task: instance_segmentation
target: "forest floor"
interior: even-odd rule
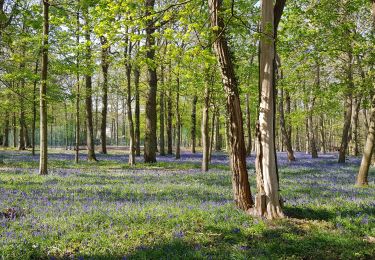
[[[288,218],[276,221],[254,219],[236,208],[233,203],[228,158],[224,153],[213,155],[212,167],[208,173],[201,173],[200,168],[201,155],[184,153],[178,162],[172,157],[158,157],[159,162],[153,165],[146,165],[140,162],[132,169],[126,165],[127,159],[124,151],[110,150],[110,155],[98,155],[99,163],[90,163],[83,161],[77,165],[73,164],[74,151],[52,150],[49,159],[49,176],[38,176],[38,156],[32,157],[29,151],[0,150],[0,259],[174,259],[178,258],[193,259],[374,259],[375,253],[375,202],[374,167],[370,173],[370,186],[366,188],[353,187],[360,159],[350,157],[347,164],[337,164],[337,154],[322,155],[314,160],[304,153],[296,153],[297,162],[288,163],[285,154],[279,153],[279,164],[281,193],[285,201],[284,209]],[[250,180],[253,196],[255,191],[254,156],[249,161]]]

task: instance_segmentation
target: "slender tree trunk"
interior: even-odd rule
[[[194,94],[192,102],[191,122],[191,131],[192,153],[196,153],[196,108],[198,99],[196,94],[195,96]]]
[[[210,89],[210,85],[209,80],[206,80],[205,86],[204,97],[204,102],[202,112],[202,124],[201,128],[202,144],[203,153],[202,154],[202,170],[203,172],[207,172],[209,167],[209,132],[208,134],[209,128],[209,111]],[[206,71],[206,78],[209,78],[208,71]]]
[[[33,107],[32,111],[33,115],[32,124],[32,154],[34,157],[35,153],[35,137],[36,123],[36,119],[37,107],[36,109],[37,104],[36,100],[37,90],[37,80],[35,79],[33,83]],[[37,75],[38,71],[38,69],[39,61],[37,60],[35,64],[35,69],[34,74]]]
[[[235,202],[240,209],[249,210],[253,205],[246,164],[246,149],[244,137],[242,115],[238,87],[228,44],[225,35],[225,27],[224,20],[221,13],[221,0],[208,0],[209,3],[211,26],[220,29],[218,30],[214,30],[215,37],[214,48],[218,62],[220,66],[221,74],[227,101],[226,103],[229,116],[230,126],[230,143],[231,149],[230,156],[232,175],[232,184]]]
[[[19,120],[19,130],[18,135],[19,133],[18,140],[18,150],[24,150],[26,149],[25,142],[24,134],[25,124],[25,118],[24,105],[23,94],[25,87],[25,81],[23,78],[21,81],[20,95],[19,99],[20,103]],[[25,66],[23,65],[25,64],[21,64],[20,69],[23,70]]]
[[[352,127],[351,140],[352,145],[351,146],[351,154],[355,156],[358,156],[359,154],[359,137],[358,128],[359,116],[360,104],[361,102],[359,97],[358,96],[353,99],[352,115],[351,122]]]
[[[247,146],[246,151],[247,156],[251,156],[252,145],[251,128],[251,119],[250,102],[250,98],[248,93],[246,93],[246,118],[247,136]]]
[[[12,119],[13,123],[12,121],[13,131],[12,130],[13,134],[13,147],[16,148],[17,146],[17,136],[16,138],[17,130],[17,126],[16,115],[14,111],[13,116],[13,121]]]
[[[102,113],[101,128],[101,134],[100,132],[101,140],[101,151],[103,154],[107,154],[106,135],[107,118],[108,100],[108,75],[109,63],[108,59],[109,51],[109,47],[108,42],[106,37],[102,36],[100,37],[101,47],[101,64],[103,76],[102,93],[102,108],[101,115]]]
[[[287,129],[285,120],[284,111],[284,92],[283,88],[280,89],[279,104],[279,110],[280,128],[282,136],[282,139],[287,150],[287,154],[289,162],[290,161],[295,161],[294,153],[293,150],[291,142],[291,134],[289,129]],[[289,103],[289,112],[290,110],[290,101]]]
[[[353,58],[352,53],[350,50],[347,54],[348,54],[348,84],[345,95],[346,95],[346,98],[344,106],[344,124],[342,132],[342,137],[340,147],[338,163],[345,163],[346,159],[346,153],[348,145],[349,139],[349,131],[351,127],[352,107],[352,93],[354,86],[353,77],[352,62]]]
[[[75,163],[79,163],[79,153],[80,133],[80,85],[79,64],[79,53],[77,53],[76,56],[76,85],[77,83],[76,90],[76,101],[75,105],[76,107],[76,111],[75,124],[76,122],[75,129]],[[77,7],[76,20],[76,27],[77,25],[76,32],[76,43],[77,47],[79,45],[80,37],[80,26],[79,15],[80,17],[79,7]],[[79,0],[77,2],[77,6],[79,6]]]
[[[324,120],[324,116],[325,115],[321,114],[319,120],[320,128],[321,144],[321,152],[324,154],[326,154],[326,139],[325,134],[326,136],[325,127]]]
[[[262,13],[261,32],[267,34],[262,36],[260,42],[260,77],[261,87],[260,92],[261,98],[260,102],[259,121],[257,125],[257,132],[256,136],[257,140],[256,174],[257,178],[257,194],[255,204],[255,210],[254,214],[271,219],[284,217],[280,202],[281,198],[279,194],[279,184],[277,172],[277,167],[275,147],[274,130],[275,124],[274,120],[275,104],[275,91],[273,87],[274,76],[273,76],[275,60],[275,30],[273,26],[277,28],[275,25],[273,5],[273,0],[263,0],[261,5]]]
[[[40,99],[40,155],[39,174],[44,175],[48,174],[47,165],[48,155],[47,146],[48,148],[47,129],[47,102],[46,98],[47,90],[47,84],[48,62],[48,47],[49,25],[49,0],[43,0],[43,38],[42,61],[41,76]]]
[[[172,124],[173,117],[172,108],[172,98],[171,79],[171,66],[169,66],[169,76],[168,85],[169,87],[167,99],[167,143],[167,154],[171,155],[173,152],[173,148],[172,139],[173,141]]]
[[[181,145],[181,118],[179,108],[179,102],[180,96],[179,98],[180,92],[180,79],[178,74],[176,80],[177,85],[176,96],[176,152],[175,157],[176,159],[180,159],[181,157],[180,153]]]
[[[209,163],[211,163],[213,148],[214,138],[214,134],[216,119],[216,109],[215,104],[212,113],[211,130],[210,138],[209,153]]]
[[[92,80],[91,71],[87,71],[85,77],[85,93],[86,113],[87,135],[88,161],[97,161],[95,153],[94,135],[93,130],[93,126],[92,103]],[[87,44],[86,49],[86,65],[90,67],[92,58],[91,55],[91,48],[90,31],[90,25],[88,19],[89,19],[88,14],[88,7],[85,14],[85,39]]]
[[[146,103],[145,107],[146,115],[145,138],[144,149],[144,161],[147,163],[152,163],[156,162],[157,139],[156,135],[157,121],[156,103],[157,85],[157,77],[156,66],[149,64],[148,67],[148,88],[146,98]],[[147,49],[146,56],[147,60],[151,62],[155,62],[155,39],[153,34],[155,31],[155,21],[152,19],[148,19],[146,27],[146,43],[145,45]],[[148,17],[152,14],[154,10],[155,0],[146,0],[146,16]]]
[[[161,86],[162,88],[160,92],[160,97],[159,101],[160,111],[159,110],[160,116],[160,122],[159,120],[160,126],[160,131],[159,135],[160,147],[159,151],[161,156],[165,156],[165,141],[164,134],[165,136],[164,129],[164,106],[165,102],[164,99],[165,93],[164,74],[164,66],[161,66]]]
[[[4,132],[3,141],[2,145],[5,147],[8,147],[9,145],[9,113],[6,109],[5,115],[4,126]]]
[[[132,50],[131,41],[127,39],[127,46],[125,49],[126,66],[127,88],[127,110],[129,129],[129,158],[128,162],[130,166],[135,165],[135,141],[134,128],[132,114],[132,109],[131,104],[132,100],[131,89],[131,65],[130,61],[131,55]]]
[[[138,67],[136,66],[134,70],[134,76],[135,96],[135,143],[135,152],[136,156],[140,156],[140,104],[139,87],[140,71]]]
[[[220,127],[220,112],[218,108],[217,111],[216,115],[215,132],[215,151],[219,152],[220,150],[221,152],[221,144]],[[251,144],[250,142],[250,146],[251,148]]]

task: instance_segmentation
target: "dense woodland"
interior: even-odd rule
[[[2,0],[0,4],[1,59],[0,76],[1,117],[0,122],[2,145],[40,155],[39,174],[48,174],[48,149],[59,147],[76,151],[75,164],[80,162],[79,150],[87,151],[87,161],[97,161],[97,153],[107,154],[107,147],[118,146],[129,158],[127,163],[134,166],[136,157],[142,155],[146,163],[156,163],[156,155],[174,155],[176,160],[180,159],[181,151],[202,152],[202,171],[208,171],[212,152],[228,150],[231,166],[234,197],[238,207],[252,214],[275,218],[283,217],[278,190],[278,178],[276,151],[287,151],[289,161],[299,160],[293,153],[303,151],[315,158],[328,152],[338,152],[338,163],[345,163],[347,155],[363,156],[357,180],[358,185],[368,185],[368,172],[373,152],[375,127],[374,60],[375,2],[366,0],[340,1],[312,1],[277,0],[251,1],[189,0],[185,1],[123,0],[114,1],[100,0],[46,0],[42,1]],[[251,195],[245,156],[256,156],[257,186],[255,201]]]

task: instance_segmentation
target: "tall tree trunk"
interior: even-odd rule
[[[9,145],[9,113],[7,109],[5,112],[4,124],[3,141],[2,145],[5,147],[8,147]]]
[[[164,67],[162,64],[161,69],[161,86],[162,88],[160,92],[160,97],[159,102],[160,112],[159,110],[160,116],[160,122],[159,120],[160,130],[159,137],[160,147],[159,152],[161,156],[165,156],[165,141],[164,134],[165,136],[164,129],[164,106],[165,102],[164,99],[165,93],[164,74]]]
[[[171,65],[169,65],[169,74],[168,87],[169,87],[167,99],[167,143],[167,154],[171,155],[173,152],[173,148],[172,139],[173,141],[172,124],[173,117],[172,108],[172,98],[171,79]]]
[[[76,108],[75,127],[75,163],[79,163],[79,153],[80,133],[80,84],[79,63],[79,54],[77,51],[76,56],[76,85],[77,83],[76,90],[76,100],[75,104]],[[76,27],[77,25],[76,32],[76,44],[78,47],[80,40],[80,22],[79,18],[80,14],[79,7],[79,0],[77,0]]]
[[[127,44],[125,48],[126,69],[127,85],[127,110],[129,129],[129,158],[128,162],[130,166],[135,165],[135,141],[134,128],[132,114],[132,108],[131,104],[132,100],[131,89],[131,67],[130,58],[131,60],[132,47],[131,43],[130,38],[126,40]]]
[[[360,102],[360,97],[356,96],[353,100],[352,108],[351,129],[352,130],[351,135],[351,154],[355,156],[358,156],[359,154],[359,141],[358,130],[359,114],[360,106],[361,100]]]
[[[283,88],[280,89],[279,104],[279,111],[280,127],[283,143],[285,146],[287,150],[287,154],[289,162],[290,161],[295,161],[294,153],[292,148],[290,131],[291,130],[287,129],[285,120],[284,111],[284,92]],[[289,103],[289,112],[290,110],[290,101]]]
[[[135,67],[134,72],[134,76],[135,96],[135,143],[135,152],[136,156],[140,156],[141,152],[140,154],[140,102],[139,87],[140,71],[138,67],[136,66]]]
[[[203,172],[207,172],[209,167],[209,132],[208,134],[209,128],[209,112],[210,90],[210,83],[208,79],[209,77],[208,73],[209,73],[207,69],[206,74],[206,75],[205,75],[207,79],[205,83],[204,100],[204,102],[202,112],[202,123],[201,127],[202,145],[203,152],[202,155],[202,167],[201,167]]]
[[[156,98],[157,90],[157,77],[156,66],[153,64],[148,64],[148,88],[146,98],[146,104],[145,108],[146,116],[145,137],[144,144],[144,161],[147,163],[152,163],[156,162],[157,139],[156,135],[157,121]],[[155,29],[155,21],[152,19],[148,19],[145,31],[146,31],[146,43],[145,45],[147,49],[146,53],[146,57],[149,62],[155,62],[155,39],[154,35]],[[150,17],[154,10],[155,0],[146,0],[146,17]]]
[[[246,93],[246,118],[247,136],[247,143],[246,152],[247,156],[251,156],[252,145],[251,128],[251,117],[250,104],[250,100],[249,93]]]
[[[31,146],[31,144],[29,136],[29,132],[26,122],[24,125],[24,140],[26,148],[30,148]]]
[[[227,102],[226,103],[229,116],[230,126],[230,140],[231,152],[230,150],[232,177],[232,184],[235,203],[241,209],[248,210],[253,206],[253,202],[251,194],[246,163],[246,151],[243,128],[242,114],[238,89],[238,86],[227,41],[225,37],[225,26],[221,11],[221,0],[208,0],[209,3],[211,26],[220,29],[218,30],[214,30],[215,37],[214,48],[218,62],[219,63]]]
[[[101,36],[100,38],[101,46],[101,64],[103,76],[102,93],[102,110],[101,112],[102,116],[101,125],[101,130],[100,134],[101,138],[101,151],[103,154],[107,154],[106,139],[107,139],[106,134],[107,119],[108,99],[108,76],[109,62],[108,58],[109,52],[109,47],[107,38],[105,36]]]
[[[315,104],[316,97],[316,93],[315,92],[320,89],[320,65],[317,61],[316,68],[316,77],[315,81],[314,86],[315,89],[312,90],[309,97],[308,108],[307,122],[308,128],[309,148],[311,152],[312,158],[318,158],[318,153],[316,143],[316,136],[314,131],[313,112]]]
[[[353,58],[351,50],[347,52],[348,58],[348,84],[345,95],[346,101],[345,99],[344,110],[344,124],[342,132],[342,137],[340,146],[338,163],[345,163],[346,159],[346,153],[348,145],[349,139],[349,131],[351,127],[352,107],[352,92],[354,87],[353,76],[352,64]]]
[[[12,133],[13,131],[13,147],[16,148],[17,146],[17,136],[16,138],[17,130],[17,125],[16,116],[15,112],[13,112],[12,125],[13,129]]]
[[[43,38],[42,61],[41,76],[40,99],[40,155],[39,174],[44,175],[48,174],[47,165],[48,155],[47,146],[48,148],[47,127],[47,102],[46,98],[47,90],[47,84],[48,62],[48,47],[49,25],[49,0],[43,0]]]
[[[87,135],[88,161],[97,161],[95,153],[94,135],[93,130],[93,126],[92,103],[92,80],[91,71],[87,71],[85,75],[85,95],[86,113]],[[90,27],[88,13],[88,6],[85,10],[84,19],[85,17],[85,29],[86,51],[86,66],[90,67],[92,58],[91,52]]]
[[[196,153],[196,108],[198,99],[197,95],[194,95],[193,97],[192,104],[191,121],[191,140],[192,144],[191,145],[192,153]]]
[[[214,134],[216,119],[216,109],[215,104],[212,113],[211,130],[210,138],[209,155],[209,162],[211,163],[213,149],[214,139]]]
[[[262,36],[260,42],[260,77],[261,87],[260,92],[261,98],[260,102],[259,121],[257,125],[257,154],[255,166],[256,166],[257,186],[257,194],[255,204],[255,211],[253,214],[264,216],[269,219],[280,218],[284,216],[280,202],[281,198],[279,194],[279,185],[277,171],[277,164],[275,155],[274,130],[275,124],[274,120],[275,108],[275,91],[273,82],[274,78],[275,50],[275,26],[273,4],[273,0],[263,0],[261,5],[262,13],[261,32],[266,35]]]
[[[180,80],[179,75],[178,73],[176,80],[177,87],[176,92],[176,152],[175,157],[176,159],[180,159],[181,157],[180,153],[181,145],[181,119],[179,107],[180,91]]]
[[[325,134],[326,136],[325,127],[324,120],[324,116],[325,115],[321,114],[319,120],[320,127],[318,128],[320,128],[321,144],[321,152],[324,154],[326,154],[326,139]]]
[[[218,107],[216,114],[215,133],[215,151],[221,151],[221,144],[220,127],[220,111]],[[251,147],[251,142],[250,145]]]
[[[18,150],[26,150],[24,134],[25,126],[25,120],[24,105],[23,98],[24,97],[20,96],[20,104],[19,123],[19,130],[18,135],[19,133],[18,140]],[[21,94],[23,90],[25,86],[25,85],[23,82],[21,85]],[[23,81],[24,83],[24,80]]]

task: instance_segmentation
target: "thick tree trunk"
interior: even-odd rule
[[[162,88],[160,92],[159,105],[160,109],[159,113],[160,117],[159,118],[159,128],[160,126],[159,139],[160,147],[159,152],[161,156],[165,156],[165,140],[164,135],[165,137],[164,128],[165,123],[164,120],[164,112],[165,114],[164,108],[165,102],[164,98],[165,94],[164,73],[164,67],[162,64],[161,69],[161,86]]]
[[[359,171],[357,176],[356,185],[363,186],[368,185],[368,174],[371,161],[374,152],[375,142],[375,94],[372,99],[372,103],[371,114],[368,132],[365,145],[362,159]],[[375,2],[374,5],[375,7]]]
[[[140,156],[141,155],[140,150],[140,102],[139,87],[140,71],[138,67],[135,67],[134,72],[134,76],[135,96],[135,143],[135,152],[136,156]]]
[[[275,156],[274,124],[275,96],[273,85],[273,76],[275,53],[274,37],[275,37],[274,23],[273,0],[263,0],[261,5],[262,13],[261,31],[266,35],[261,36],[260,47],[260,92],[261,98],[260,102],[259,121],[257,125],[257,148],[256,146],[257,154],[256,160],[257,190],[254,214],[271,219],[284,217],[280,202],[281,198],[279,194],[279,185],[277,173],[277,164]]]
[[[109,52],[109,48],[107,38],[103,36],[100,37],[101,47],[101,64],[103,76],[102,93],[102,110],[101,112],[102,116],[101,125],[101,131],[100,135],[101,139],[101,151],[103,154],[107,154],[106,139],[107,139],[106,132],[107,120],[108,98],[108,76],[109,62],[108,58]]]
[[[192,102],[191,122],[191,139],[192,145],[191,143],[192,153],[196,153],[196,108],[198,99],[196,94],[195,96],[194,94]]]
[[[210,85],[209,80],[206,80],[205,85],[204,98],[204,102],[202,112],[202,123],[201,127],[202,145],[202,170],[203,172],[207,172],[209,167],[209,116],[209,111],[210,89]],[[205,75],[207,79],[210,76],[206,75]],[[207,70],[205,74],[209,73]]]
[[[250,98],[248,93],[246,93],[246,118],[247,136],[247,141],[246,154],[247,156],[251,156],[252,145],[251,128],[251,119],[250,102]]]
[[[86,111],[87,137],[88,161],[97,161],[95,153],[94,135],[93,130],[93,126],[92,103],[92,80],[91,71],[87,71],[85,77],[85,97]],[[90,67],[92,58],[91,55],[91,48],[90,31],[90,25],[88,19],[89,19],[88,14],[88,9],[86,9],[85,18],[85,39],[87,44],[86,49],[86,66]]]
[[[44,175],[48,174],[47,167],[48,153],[47,149],[48,145],[47,130],[47,102],[46,98],[47,90],[47,84],[48,62],[48,47],[49,25],[49,0],[43,0],[43,38],[42,61],[41,76],[40,99],[40,155],[39,174]]]
[[[156,162],[157,138],[156,134],[157,122],[156,98],[157,92],[157,77],[156,66],[153,64],[148,64],[148,88],[146,98],[145,112],[146,112],[145,138],[144,149],[144,161],[147,163],[152,163]],[[147,49],[146,53],[146,57],[149,62],[155,62],[155,51],[154,47],[155,43],[155,39],[153,34],[155,31],[155,21],[152,19],[148,19],[146,27],[146,42],[145,46]],[[149,17],[153,12],[154,8],[155,0],[146,0],[146,17]]]
[[[340,146],[338,163],[345,163],[346,159],[346,153],[348,145],[349,139],[349,132],[351,127],[352,107],[352,93],[354,86],[353,77],[352,62],[353,58],[352,53],[350,50],[347,54],[348,54],[348,84],[345,95],[346,95],[346,98],[344,106],[344,126],[343,126],[341,142]]]
[[[226,103],[229,116],[230,126],[230,138],[231,148],[230,155],[232,175],[232,184],[235,203],[241,209],[248,210],[253,206],[253,202],[251,194],[246,163],[246,149],[243,128],[243,121],[239,96],[238,87],[230,54],[229,46],[225,37],[225,27],[224,20],[221,13],[221,0],[209,0],[211,26],[220,29],[218,30],[214,30],[215,37],[214,48],[220,68],[227,101]]]

